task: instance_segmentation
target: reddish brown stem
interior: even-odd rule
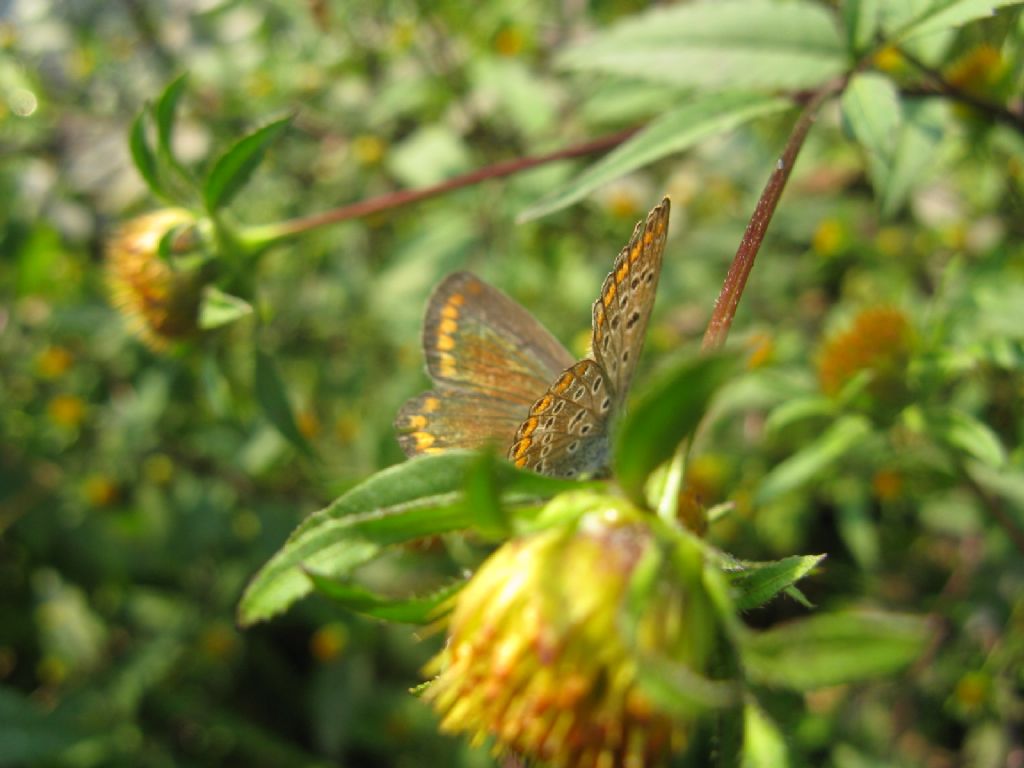
[[[810,97],[791,133],[783,152],[763,191],[741,241],[716,302],[702,342],[702,349],[708,351],[720,348],[727,338],[741,297],[766,231],[801,148],[822,104],[845,86],[846,78],[842,78],[825,86]]]
[[[425,188],[399,191],[364,200],[321,213],[285,222],[279,228],[280,235],[292,235],[325,225],[366,216],[389,209],[414,203],[488,180],[516,174],[551,162],[605,152],[617,146],[636,133],[640,128],[634,127],[581,144],[561,149],[547,154],[510,160],[491,165]]]

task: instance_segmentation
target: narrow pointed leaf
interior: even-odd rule
[[[253,310],[252,305],[239,297],[228,294],[212,286],[208,286],[204,290],[200,308],[198,324],[201,329],[208,330],[225,326],[251,314]]]
[[[262,351],[257,351],[254,375],[254,385],[256,398],[266,417],[280,433],[284,437],[296,448],[306,455],[313,455],[312,449],[300,431],[287,395],[285,385],[278,372],[274,360]]]
[[[147,134],[147,123],[149,116],[149,108],[147,107],[138,114],[132,124],[129,139],[129,145],[134,164],[153,194],[163,199],[168,199],[168,195],[164,189],[159,176],[156,156],[150,144]]]
[[[705,413],[713,395],[738,369],[736,356],[720,353],[680,361],[660,374],[636,399],[617,430],[614,454],[615,473],[622,487],[633,500],[642,503],[644,484],[652,471],[671,456],[681,441],[692,433]]]
[[[267,124],[241,139],[216,162],[211,171],[204,188],[204,198],[208,211],[213,212],[228,204],[247,182],[261,161],[270,144],[280,135],[291,122],[292,117],[286,117]]]
[[[962,26],[976,20],[990,17],[1000,8],[1021,5],[1022,0],[930,0],[923,2],[919,1],[914,3],[891,3],[892,8],[887,8],[887,29],[893,42],[936,33]]]
[[[865,417],[849,415],[837,420],[820,437],[806,445],[773,469],[765,476],[757,495],[758,501],[764,503],[809,482],[865,440],[871,435],[871,428]]]
[[[991,427],[965,412],[952,409],[944,409],[924,412],[926,428],[939,442],[988,466],[995,468],[1003,467],[1007,460],[1007,452],[1000,439]]]
[[[788,768],[792,763],[785,740],[778,727],[754,701],[748,701],[744,708],[743,748],[741,768]]]
[[[849,0],[845,4],[843,11],[848,48],[852,58],[858,58],[874,43],[880,20],[880,3],[884,0]]]
[[[478,511],[465,501],[466,476],[480,463],[477,453],[454,451],[416,458],[377,473],[301,523],[278,553],[255,575],[243,596],[237,613],[243,626],[272,617],[311,591],[313,585],[303,568],[327,576],[342,577],[377,554],[382,547],[422,537],[470,528],[478,523]],[[504,505],[529,504],[581,485],[520,470],[502,461],[494,467]]]
[[[901,614],[860,611],[824,614],[791,622],[770,630],[751,634],[744,640],[743,655],[745,668],[751,680],[762,684],[799,690],[807,690],[890,675],[912,663],[924,650],[933,632],[924,618]]]
[[[539,217],[571,205],[606,183],[668,155],[682,151],[709,137],[726,132],[754,118],[789,109],[793,104],[786,99],[770,96],[735,93],[718,93],[692,99],[679,108],[664,113],[639,133],[591,166],[566,186],[526,209],[518,219],[525,220]]]
[[[819,4],[802,0],[780,3],[763,0],[708,0],[659,9],[632,17],[584,43],[570,49],[558,59],[561,66],[575,71],[604,73],[720,91],[728,89],[753,89],[772,91],[811,88],[841,73],[846,65],[844,45],[831,15]]]
[[[412,624],[426,624],[436,620],[443,612],[443,606],[463,587],[463,581],[453,584],[423,596],[398,599],[387,598],[357,585],[314,572],[308,570],[307,574],[318,592],[330,598],[344,608],[351,611],[387,621]]]
[[[824,559],[826,555],[790,556],[778,561],[763,563],[745,563],[742,570],[728,574],[730,582],[735,594],[734,600],[737,610],[748,610],[764,604],[780,593],[786,590],[809,573]]]
[[[173,80],[166,88],[154,107],[154,116],[157,128],[158,142],[158,150],[169,159],[174,159],[172,147],[174,124],[178,103],[187,83],[187,74],[182,74]]]

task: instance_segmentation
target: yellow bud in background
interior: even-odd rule
[[[169,343],[193,336],[198,332],[198,316],[204,279],[197,266],[179,266],[159,253],[161,241],[174,229],[195,224],[195,219],[189,212],[179,209],[165,209],[135,218],[123,225],[108,244],[106,255],[107,279],[113,303],[145,342],[154,349],[164,349]],[[187,231],[178,236],[181,241],[174,250],[187,248],[189,235]]]

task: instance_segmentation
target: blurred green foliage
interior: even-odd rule
[[[244,585],[302,519],[375,471],[401,460],[390,422],[403,400],[425,388],[419,339],[422,308],[432,285],[449,270],[468,267],[517,298],[576,353],[586,352],[591,301],[635,221],[666,191],[673,199],[672,232],[639,380],[676,350],[695,350],[725,271],[794,116],[765,106],[762,119],[579,194],[580,205],[520,224],[517,215],[578,182],[579,163],[559,163],[369,218],[318,229],[266,253],[243,281],[254,312],[217,331],[159,353],[140,343],[107,301],[102,258],[117,223],[153,207],[130,155],[128,137],[135,115],[185,71],[172,145],[189,172],[205,177],[222,151],[284,113],[294,117],[222,216],[251,226],[304,216],[392,190],[430,184],[493,162],[539,153],[673,113],[694,82],[627,78],[612,55],[565,53],[572,44],[641,8],[636,2],[554,5],[503,0],[467,10],[464,3],[13,0],[0,7],[0,351],[0,764],[167,766],[172,765],[490,766],[487,754],[436,734],[436,717],[408,692],[442,639],[346,614],[321,597],[307,600],[276,621],[240,632],[233,615]],[[722,392],[688,467],[688,482],[708,505],[731,500],[736,508],[711,527],[710,541],[739,557],[764,560],[811,552],[829,557],[802,589],[822,609],[853,606],[931,615],[938,630],[925,658],[899,678],[797,694],[767,690],[748,732],[771,742],[766,716],[781,724],[797,765],[1003,765],[1024,759],[1024,559],[1007,528],[1024,528],[1024,133],[958,102],[916,101],[896,134],[882,105],[911,77],[908,62],[883,50],[874,63],[893,79],[865,74],[818,120],[773,223],[739,312],[732,343],[751,351],[752,365]],[[1024,31],[1014,9],[948,34],[940,50],[919,40],[914,50],[980,99],[1019,99]],[[411,590],[438,552],[430,549],[376,563],[368,580]],[[777,600],[744,615],[755,628],[807,613],[797,602]],[[302,438],[289,440],[273,410],[283,406]]]

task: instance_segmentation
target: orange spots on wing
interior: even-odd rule
[[[452,306],[456,308],[463,305],[465,301],[465,297],[460,293],[454,293],[448,300],[448,305]]]
[[[460,313],[457,307],[450,303],[442,307],[440,314],[443,319],[453,321],[458,319]]]
[[[655,235],[659,237],[664,233],[666,224],[665,219],[659,219],[655,227]]]
[[[450,351],[456,346],[454,339],[450,336],[440,333],[437,338],[436,345],[436,349],[444,351]]]
[[[529,417],[520,428],[520,434],[524,437],[530,437],[536,429],[539,422],[536,417]]]
[[[602,297],[605,307],[609,307],[614,300],[617,290],[617,286],[614,281],[610,281]]]
[[[424,399],[423,406],[424,413],[432,413],[438,410],[441,404],[440,399],[435,397],[428,397]]]
[[[434,435],[424,431],[419,431],[413,433],[410,435],[415,442],[415,449],[419,451],[424,451],[430,448],[435,441]]]
[[[639,257],[641,253],[641,244],[638,242],[632,247],[630,252],[629,259],[630,263],[634,263]]]
[[[556,394],[561,394],[565,392],[573,382],[574,377],[571,371],[566,371],[556,382],[552,388],[552,391]]]
[[[416,430],[421,430],[426,427],[427,421],[426,417],[421,414],[416,414],[409,417],[405,425],[405,429]]]
[[[649,231],[645,231],[643,239],[644,246],[650,246],[654,239],[654,235],[652,231],[648,230]]]
[[[550,408],[554,399],[551,394],[546,394],[530,409],[531,416],[542,414]]]
[[[525,462],[525,455],[532,444],[532,438],[528,437],[524,437],[516,443],[513,449],[513,457],[515,460],[517,466],[522,466]]]
[[[458,328],[458,323],[452,319],[442,319],[439,325],[440,332],[446,334],[452,334],[456,332]]]
[[[442,378],[450,378],[455,376],[457,372],[454,356],[448,352],[442,352],[440,356],[440,368],[439,373]]]
[[[624,259],[622,263],[619,267],[616,272],[615,277],[617,283],[623,282],[629,273],[629,262]]]
[[[474,295],[478,295],[483,291],[482,286],[480,282],[476,280],[466,282],[466,288],[468,292]]]

